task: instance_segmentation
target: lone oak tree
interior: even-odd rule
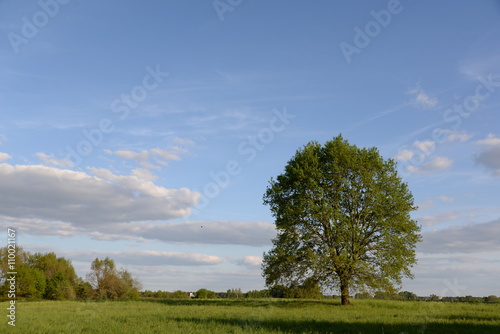
[[[322,146],[316,142],[311,142],[298,151],[285,167],[284,173],[271,180],[264,196],[264,203],[269,205],[275,220],[278,235],[273,241],[274,247],[264,255],[262,270],[268,286],[279,284],[296,286],[311,278],[324,287],[340,287],[342,305],[349,305],[349,288],[374,290],[379,289],[391,290],[400,283],[403,276],[413,278],[410,269],[416,262],[415,247],[421,239],[418,223],[410,218],[410,212],[417,209],[413,202],[413,197],[407,186],[397,174],[396,164],[392,159],[384,160],[376,148],[362,149],[350,144],[340,135]]]

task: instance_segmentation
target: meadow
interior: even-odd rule
[[[17,302],[16,327],[8,326],[5,315],[0,326],[0,333],[70,333],[180,333],[184,334],[207,333],[368,333],[398,334],[429,333],[500,333],[500,304],[407,301],[365,300],[352,300],[353,306],[343,307],[338,300],[241,299],[192,300],[140,299],[142,300],[105,302],[49,301]],[[0,307],[6,313],[7,303],[3,302]]]

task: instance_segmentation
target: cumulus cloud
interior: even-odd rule
[[[9,159],[11,159],[11,156],[10,155],[6,153],[0,152],[0,162],[3,162]]]
[[[74,166],[73,162],[69,160],[65,159],[58,159],[51,155],[48,155],[42,152],[41,152],[34,154],[41,160],[46,164],[60,166],[64,167],[68,167],[70,168]]]
[[[415,107],[423,109],[435,109],[438,105],[439,103],[437,98],[433,97],[431,97],[417,84],[415,87],[408,90],[407,93],[414,96],[414,97],[411,102]]]
[[[414,141],[412,145],[412,149],[403,149],[398,152],[393,158],[396,160],[404,162],[408,162],[415,156],[415,152],[419,152],[417,158],[423,155],[427,156],[431,155],[434,151],[436,145],[434,141]]]
[[[426,253],[467,253],[490,252],[496,252],[500,251],[500,241],[498,237],[500,234],[500,219],[484,223],[469,224],[462,226],[453,226],[446,228],[423,233],[423,241],[419,247],[419,251]]]
[[[493,134],[489,134],[486,139],[479,140],[474,143],[480,145],[484,147],[475,157],[476,163],[482,165],[488,169],[493,171],[493,175],[500,175],[500,138],[498,138]]]
[[[76,226],[88,225],[97,226],[123,222],[166,220],[185,216],[190,213],[190,208],[198,202],[200,194],[186,188],[176,189],[169,189],[158,186],[148,180],[141,179],[136,175],[124,176],[116,175],[104,169],[92,169],[96,173],[92,175],[86,173],[38,165],[12,165],[4,163],[0,165],[0,212],[6,216],[18,218],[33,218],[70,223]]]
[[[262,263],[262,259],[263,260],[261,256],[244,256],[243,258],[237,259],[234,262],[239,265],[249,267],[249,268],[260,267]]]
[[[436,157],[436,158],[426,163],[421,166],[410,166],[406,167],[406,171],[417,174],[425,174],[436,171],[443,171],[447,170],[452,166],[453,162],[451,159],[444,157]]]
[[[476,141],[475,143],[479,145],[495,146],[500,145],[500,138],[497,138],[496,135],[489,133],[486,139]]]

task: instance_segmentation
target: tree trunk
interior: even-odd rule
[[[344,305],[350,305],[349,296],[349,285],[347,281],[343,280],[342,279],[340,284],[341,296],[341,304]]]

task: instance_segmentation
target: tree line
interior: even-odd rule
[[[240,288],[234,289],[235,288],[229,289],[225,292],[217,292],[203,288],[193,293],[178,290],[173,292],[164,291],[160,290],[156,291],[146,290],[140,293],[140,297],[150,298],[173,299],[186,299],[190,298],[201,299],[209,299],[226,298],[231,299],[250,298],[254,299],[261,298],[285,298],[308,299],[320,299],[324,297],[317,282],[307,281],[303,285],[290,287],[280,285],[276,285],[269,289],[257,290],[253,290],[243,293]]]
[[[16,297],[23,299],[75,300],[104,299],[108,300],[131,299],[138,298],[141,285],[139,281],[132,276],[130,272],[125,269],[117,269],[113,260],[107,257],[103,259],[97,258],[92,262],[90,270],[85,279],[78,277],[70,260],[63,257],[58,257],[54,252],[44,253],[31,253],[19,247],[17,249],[15,269],[16,275]],[[0,278],[6,278],[7,272],[13,271],[8,269],[8,248],[0,248]],[[0,299],[7,299],[8,289],[8,284],[1,284],[0,289]]]

